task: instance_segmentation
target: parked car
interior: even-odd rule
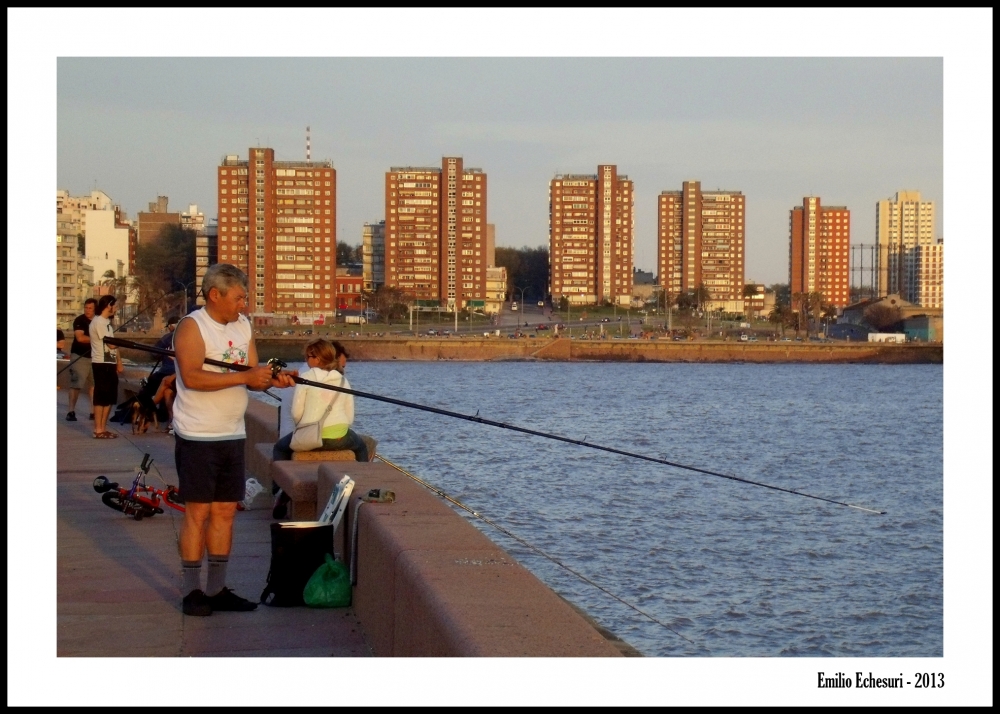
[[[548,330],[550,329],[548,325],[544,324],[538,324],[536,328],[536,330]]]
[[[601,322],[605,323],[610,322],[610,318],[605,317],[601,319]]]
[[[538,301],[537,305],[539,306],[537,307],[543,308],[545,304],[544,301]]]
[[[426,334],[429,336],[435,336],[440,334],[437,330],[433,329],[429,329]]]

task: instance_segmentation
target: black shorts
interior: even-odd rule
[[[118,376],[116,363],[92,363],[92,368],[94,380],[94,393],[93,402],[94,406],[113,406],[117,403],[118,395]]]
[[[220,441],[203,441],[187,440],[175,434],[175,461],[179,484],[179,494],[183,502],[205,503],[220,502],[239,502],[245,498],[245,471],[244,458],[245,438]]]

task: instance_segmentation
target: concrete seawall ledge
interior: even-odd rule
[[[337,483],[346,474],[356,481],[354,497],[335,537],[335,550],[349,565],[355,556],[357,581],[352,606],[375,656],[470,656],[601,657],[640,656],[638,652],[565,601],[437,496],[385,463],[332,462],[299,462],[304,466],[313,464],[318,472],[315,497],[318,511],[326,504]],[[270,484],[270,463],[255,441],[265,444],[277,438],[278,407],[252,399],[247,412],[247,454],[255,454],[248,468],[263,484]],[[363,503],[357,499],[373,489],[389,489],[397,495],[394,503]],[[357,551],[352,537],[357,526]]]
[[[444,360],[467,361],[508,361],[512,360],[723,363],[730,362],[759,363],[797,363],[942,364],[944,348],[942,343],[910,343],[904,344],[832,342],[725,342],[709,340],[682,341],[623,339],[593,340],[561,338],[521,338],[517,339],[474,337],[449,338],[365,337],[337,337],[345,345],[354,361],[431,361]],[[306,338],[257,337],[258,353],[265,358],[276,357],[288,361],[301,361]],[[137,360],[144,359],[143,355],[133,351],[126,355]],[[135,341],[153,343],[151,339],[140,338]]]

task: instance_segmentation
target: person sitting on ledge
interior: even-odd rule
[[[366,462],[370,460],[367,446],[360,436],[350,428],[354,418],[354,399],[352,395],[297,383],[293,395],[290,415],[296,425],[317,421],[322,417],[328,406],[332,407],[323,422],[322,435],[324,444],[316,451],[330,451],[349,450],[354,452],[356,462]],[[343,373],[349,356],[342,344],[336,341],[330,342],[323,339],[314,339],[305,346],[305,354],[308,370],[300,376],[305,379],[350,389],[350,385]],[[293,433],[286,434],[273,446],[272,457],[274,461],[291,460],[293,453],[291,446]],[[274,517],[283,519],[289,500],[287,494],[281,493],[276,500],[273,512]],[[277,494],[277,484],[274,488]]]
[[[354,418],[354,397],[349,394],[298,384],[295,388],[292,399],[291,414],[296,425],[319,420],[332,402],[332,408],[324,420],[322,432],[323,444],[318,450],[326,451],[349,450],[354,452],[357,462],[369,461],[368,449],[361,437],[350,428]],[[350,385],[343,373],[349,356],[343,346],[338,341],[330,342],[323,339],[314,339],[306,345],[305,354],[309,370],[299,376],[305,379],[350,389]],[[273,449],[273,460],[291,460],[293,452],[291,448],[292,432],[279,439]]]

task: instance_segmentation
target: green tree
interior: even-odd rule
[[[336,261],[337,265],[343,267],[350,263],[360,262],[355,260],[355,256],[356,250],[360,248],[360,246],[356,247],[342,241],[338,241],[336,248]]]
[[[382,285],[373,291],[363,291],[364,302],[377,313],[377,320],[389,323],[393,320],[398,320],[406,317],[409,307],[412,302],[412,297],[400,289],[392,286]]]
[[[745,314],[752,319],[755,317],[755,308],[749,301],[758,294],[758,286],[753,283],[748,283],[744,286],[742,294],[745,301]]]
[[[791,308],[794,312],[796,316],[795,324],[796,336],[798,336],[803,327],[806,317],[806,304],[808,296],[807,293],[796,292],[791,294]]]
[[[697,304],[699,309],[703,309],[705,303],[711,300],[711,294],[705,283],[701,283],[693,292]]]
[[[818,335],[820,331],[820,326],[825,305],[824,295],[819,292],[810,292],[806,298],[806,303],[813,325],[813,331]]]
[[[147,243],[138,245],[136,251],[136,268],[132,288],[137,291],[140,310],[166,295],[181,290],[186,290],[189,298],[193,298],[195,282],[195,231],[169,224],[164,226],[156,237]]]
[[[532,248],[526,246],[519,249],[502,247],[496,248],[496,265],[507,269],[507,283],[510,289],[508,293],[508,299],[516,295],[520,299],[520,290],[515,293],[511,292],[514,286],[526,288],[524,292],[525,299],[538,300],[544,299],[548,293],[549,276],[548,249],[544,247]]]
[[[872,305],[865,309],[863,313],[863,319],[872,328],[880,332],[885,332],[890,331],[897,326],[901,319],[901,311],[897,308],[892,307],[884,302],[880,302]]]
[[[768,316],[768,321],[780,329],[781,336],[785,337],[785,327],[788,320],[788,313],[791,312],[789,307],[776,302]]]
[[[776,302],[787,306],[791,304],[791,296],[790,285],[787,283],[778,283],[767,286],[767,290],[774,293]]]

